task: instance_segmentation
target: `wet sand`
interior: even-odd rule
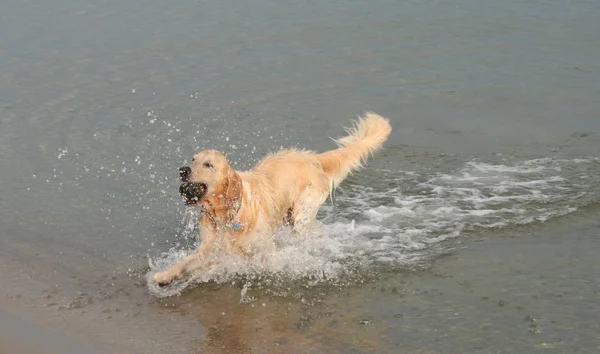
[[[46,328],[27,322],[16,316],[4,311],[0,311],[0,353],[23,354],[35,354],[39,353],[56,354],[81,353],[100,354],[104,352],[85,344],[58,334]]]
[[[0,320],[4,322],[17,317],[24,325],[17,330],[23,334],[16,337],[10,334],[15,328],[8,332],[1,328],[3,337],[11,338],[11,342],[1,342],[0,353],[7,352],[7,346],[27,349],[47,342],[43,339],[39,340],[35,328],[44,328],[38,333],[50,333],[60,345],[73,348],[93,348],[106,353],[189,353],[188,340],[203,336],[203,327],[197,323],[163,308],[159,305],[153,305],[154,299],[148,296],[146,289],[137,279],[117,274],[107,268],[110,264],[82,262],[78,264],[74,262],[62,263],[61,258],[25,244],[7,244],[0,241],[0,280],[3,285],[0,289],[0,309],[3,315]]]
[[[73,283],[71,288],[47,290],[41,281],[34,281],[27,266],[17,270],[18,262],[2,259],[2,283],[12,286],[2,287],[0,308],[22,317],[12,326],[15,316],[2,311],[2,348],[30,348],[54,341],[54,348],[92,348],[109,353],[201,353],[364,353],[369,352],[406,353],[594,353],[600,351],[600,284],[597,251],[600,245],[598,211],[592,208],[575,215],[552,220],[542,224],[494,233],[473,233],[461,243],[454,244],[454,250],[423,269],[396,273],[382,273],[365,283],[343,288],[314,288],[296,291],[296,296],[278,297],[260,289],[250,289],[248,295],[256,299],[249,304],[240,304],[240,286],[208,284],[187,290],[180,296],[157,300],[149,296],[140,278],[112,276],[109,288],[102,288],[102,282]]]

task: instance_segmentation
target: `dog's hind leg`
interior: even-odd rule
[[[325,201],[328,196],[327,191],[310,184],[309,184],[301,194],[299,195],[294,204],[291,217],[292,221],[292,226],[295,233],[302,234],[308,232],[315,224],[317,214],[320,207]]]

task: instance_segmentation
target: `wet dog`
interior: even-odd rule
[[[251,244],[258,238],[270,237],[280,227],[285,224],[289,225],[295,233],[304,233],[314,225],[319,208],[349,173],[360,168],[369,155],[380,149],[391,133],[391,125],[387,119],[370,112],[357,120],[351,129],[347,129],[348,135],[337,140],[338,148],[322,153],[304,150],[288,149],[266,156],[251,170],[242,172],[234,170],[223,153],[215,150],[204,150],[195,155],[190,166],[180,167],[179,172],[181,181],[180,192],[188,206],[200,206],[202,211],[199,221],[202,240],[198,249],[168,269],[154,275],[154,282],[162,287],[187,275],[211,266],[213,260],[208,260],[209,254],[219,251],[247,254],[251,251]]]

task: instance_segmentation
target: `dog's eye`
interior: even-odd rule
[[[202,164],[204,165],[203,166],[207,168],[212,169],[214,168],[213,164],[209,163],[211,162],[206,162]]]
[[[192,162],[195,162],[195,158],[192,158]]]

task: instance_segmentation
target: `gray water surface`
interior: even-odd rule
[[[370,161],[369,167],[345,181],[332,207],[329,202],[320,214],[323,225],[320,237],[305,244],[284,244],[267,268],[278,284],[256,287],[253,296],[289,298],[297,306],[303,297],[318,298],[313,277],[326,287],[325,294],[349,287],[360,300],[370,285],[357,285],[428,268],[446,254],[460,251],[480,238],[509,233],[517,238],[553,220],[595,212],[600,194],[600,4],[596,1],[332,1],[326,2],[236,1],[8,1],[0,3],[0,255],[13,262],[47,268],[49,273],[38,280],[49,287],[84,292],[109,309],[111,301],[98,288],[113,276],[120,285],[118,294],[125,293],[152,308],[157,300],[144,285],[149,259],[157,264],[189,246],[194,229],[187,222],[190,216],[177,194],[177,169],[202,148],[225,150],[237,169],[249,169],[261,156],[282,146],[297,146],[321,151],[334,147],[329,138],[341,135],[355,117],[370,109],[391,119],[393,132],[384,150]],[[237,309],[240,280],[224,291],[220,307]],[[201,284],[185,290],[191,304],[210,307],[192,294],[207,291]],[[368,337],[375,347],[352,347],[359,351],[387,348],[382,337]],[[593,336],[583,330],[580,351],[592,348]],[[264,276],[247,264],[238,269],[245,276]],[[83,281],[73,288],[63,283],[66,273]],[[211,329],[221,311],[198,321]],[[582,247],[598,247],[594,238],[577,238]],[[545,259],[547,252],[531,246],[531,257]],[[449,343],[454,353],[466,342],[460,337]],[[9,277],[21,295],[28,287]],[[383,319],[371,310],[365,310],[373,323]],[[304,341],[300,329],[289,345]],[[237,281],[223,272],[217,282]],[[535,264],[545,270],[551,263],[542,261]],[[63,290],[62,298],[80,297]],[[339,340],[352,335],[342,331]],[[307,271],[292,274],[300,266]]]

